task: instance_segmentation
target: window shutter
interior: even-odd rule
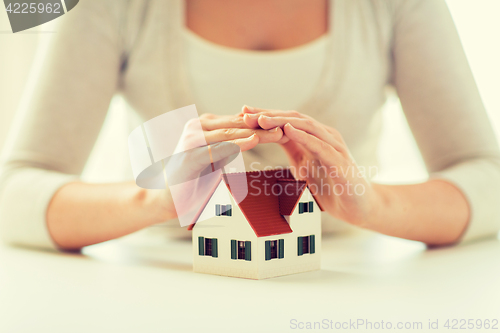
[[[198,237],[199,245],[199,255],[202,256],[204,255],[204,237]]]
[[[309,203],[309,207],[308,211],[312,213],[313,211],[313,201],[310,201]]]
[[[231,205],[227,205],[227,214],[225,215],[229,216],[232,216],[232,207]]]
[[[231,240],[231,259],[237,259],[237,241],[235,240]]]
[[[213,238],[212,241],[212,257],[217,258],[218,256],[218,242],[217,238]]]
[[[245,241],[245,260],[250,261],[251,261],[251,242],[249,241]]]
[[[279,239],[278,242],[279,245],[278,250],[278,258],[280,259],[284,258],[284,239]]]
[[[299,214],[302,214],[304,211],[304,207],[303,203],[299,203]]]
[[[271,258],[271,242],[269,241],[265,241],[265,260],[270,260]]]
[[[220,205],[218,204],[216,204],[216,216],[220,216]]]
[[[315,235],[311,235],[310,238],[310,252],[311,254],[315,253]]]
[[[298,256],[302,256],[303,254],[303,237],[300,236],[296,239],[298,239],[297,246],[298,252]]]

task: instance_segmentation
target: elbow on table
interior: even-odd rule
[[[459,165],[451,170],[448,178],[461,189],[468,202],[470,211],[468,223],[463,233],[455,244],[478,240],[488,238],[496,237],[500,229],[500,153],[481,158],[472,159]]]
[[[49,234],[46,226],[45,217],[46,209],[49,201],[52,195],[52,187],[61,185],[54,182],[56,172],[30,167],[19,166],[12,164],[3,164],[0,170],[0,239],[3,243],[41,249],[48,249],[52,250],[57,249]]]

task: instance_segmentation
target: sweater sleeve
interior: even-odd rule
[[[26,110],[19,112],[16,122],[19,126],[12,131],[9,139],[14,143],[3,164],[0,176],[0,237],[6,242],[27,246],[52,249],[56,248],[46,227],[46,214],[47,208],[55,192],[63,185],[78,180],[105,118],[110,101],[117,87],[120,69],[121,39],[118,32],[117,13],[111,6],[111,2],[99,0],[86,0],[80,2],[76,7],[61,18],[47,55],[43,62],[43,68],[36,82],[36,86],[33,96],[23,96],[30,99]]]
[[[444,0],[398,0],[394,13],[394,36],[392,49],[393,61],[393,82],[399,95],[406,118],[416,140],[431,177],[449,181],[462,191],[468,201],[471,213],[468,226],[462,237],[462,241],[471,240],[496,234],[500,228],[500,154],[496,138],[481,99],[451,16]]]

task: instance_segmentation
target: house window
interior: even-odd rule
[[[232,206],[231,204],[225,205],[216,204],[215,209],[216,207],[216,216],[232,216]]]
[[[298,256],[300,256],[307,253],[314,254],[315,252],[315,235],[311,235],[309,236],[299,236],[298,239],[297,246],[298,252]]]
[[[205,255],[208,256],[212,256],[212,239],[208,238],[205,239],[205,245],[204,243],[205,249]]]
[[[299,214],[307,213],[308,212],[312,213],[313,211],[313,201],[309,201],[311,202],[303,202],[299,203]]]
[[[198,237],[199,255],[202,256],[210,256],[216,258],[218,257],[218,246],[217,239],[215,238],[210,238]]]
[[[245,259],[245,242],[243,241],[238,241],[238,259]]]
[[[265,242],[265,260],[269,260],[278,258],[280,259],[284,258],[284,239],[280,239],[278,240],[270,240]]]
[[[270,251],[271,259],[274,259],[278,257],[278,245],[276,240],[272,241],[270,241]]]
[[[244,260],[251,261],[251,242],[249,241],[245,241],[231,240],[231,259],[236,260]]]

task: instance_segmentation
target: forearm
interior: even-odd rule
[[[377,200],[374,211],[363,226],[369,229],[388,235],[423,242],[430,245],[440,245],[451,244],[457,241],[466,228],[470,214],[468,204],[462,192],[450,183],[440,180],[431,180],[421,184],[407,185],[387,185],[373,184],[373,189],[376,194]]]
[[[147,190],[137,187],[133,182],[116,184],[97,184],[71,183],[64,186],[56,193],[51,201],[47,211],[47,224],[50,235],[60,249],[75,249],[127,235],[143,228],[176,217],[171,212],[168,195],[158,195],[160,190]]]

